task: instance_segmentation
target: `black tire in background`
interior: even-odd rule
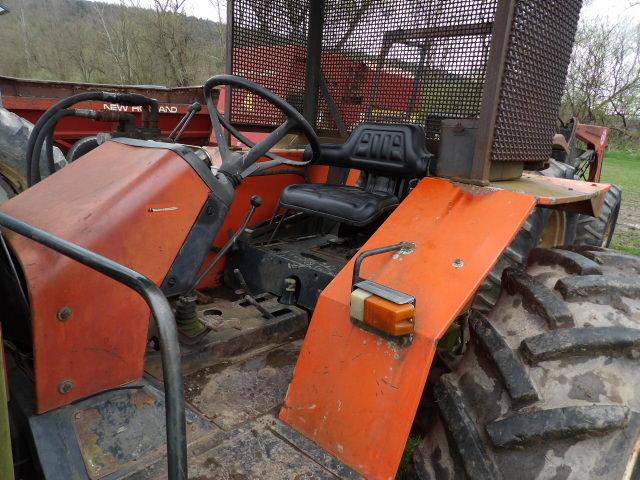
[[[28,121],[4,108],[0,107],[0,175],[4,183],[9,185],[11,192],[19,193],[27,188],[26,170],[27,172],[26,157],[27,144],[34,126]],[[56,165],[60,168],[66,164],[65,157],[59,149],[54,147],[54,158]],[[4,185],[0,184],[0,204],[5,196],[2,191],[7,192]],[[46,166],[46,156],[43,152],[41,156],[41,166]],[[47,169],[42,168],[43,172]]]
[[[602,211],[598,218],[579,214],[573,216],[570,222],[575,222],[575,238],[572,244],[577,245],[587,245],[603,247],[609,247],[615,231],[621,206],[622,198],[622,191],[619,187],[612,185],[610,190],[606,193]]]
[[[67,161],[70,163],[74,161],[80,157],[91,151],[99,146],[98,140],[96,136],[91,136],[82,138],[76,142],[72,146],[67,153]]]
[[[637,478],[640,446],[640,382],[638,378],[640,354],[640,258],[599,247],[583,246],[570,249],[536,249],[531,252],[528,269],[509,268],[504,271],[502,282],[503,291],[496,306],[488,315],[475,311],[470,316],[471,340],[460,361],[436,380],[431,392],[435,400],[429,406],[436,414],[423,433],[424,440],[413,455],[414,474],[422,480],[483,479],[581,479],[628,480]]]
[[[0,204],[4,203],[11,198],[17,194],[9,182],[0,174]]]

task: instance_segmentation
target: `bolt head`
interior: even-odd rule
[[[58,389],[59,393],[63,394],[67,394],[68,393],[72,390],[74,386],[74,382],[71,380],[65,380],[58,385]]]
[[[459,269],[457,268],[461,268],[464,266],[464,262],[461,258],[457,258],[453,260],[452,264],[454,268]]]
[[[64,306],[58,310],[57,315],[56,315],[58,320],[64,322],[65,322],[71,319],[73,315],[73,311],[70,307],[66,306]]]

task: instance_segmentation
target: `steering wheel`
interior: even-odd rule
[[[320,154],[320,144],[319,139],[313,128],[305,118],[291,105],[274,93],[266,88],[239,76],[229,75],[217,75],[209,79],[204,85],[204,94],[222,160],[222,165],[220,169],[223,173],[244,178],[275,166],[284,165],[303,167],[318,161]],[[247,138],[240,132],[219,112],[210,95],[212,89],[224,86],[237,87],[248,91],[260,97],[279,110],[286,116],[286,121],[274,130],[265,138],[256,144]],[[300,127],[310,146],[311,152],[311,158],[306,161],[298,161],[285,158],[268,152],[295,127]],[[224,135],[223,127],[241,142],[249,147],[248,151],[244,153],[232,151]],[[262,156],[269,157],[269,161],[257,162]]]

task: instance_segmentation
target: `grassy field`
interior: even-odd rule
[[[617,249],[640,256],[640,152],[608,151],[605,157],[602,178],[603,182],[616,184],[623,189],[622,206],[617,228],[611,247]]]

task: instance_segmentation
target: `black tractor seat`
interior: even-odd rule
[[[412,124],[392,124],[362,123],[353,131],[346,143],[338,145],[322,145],[319,164],[351,169],[361,170],[365,176],[362,187],[327,184],[302,184],[290,185],[283,191],[280,201],[280,207],[289,210],[301,211],[354,226],[363,226],[369,224],[384,213],[394,209],[407,192],[409,180],[424,177],[427,173],[429,162],[432,156],[426,149],[424,130],[420,126]],[[310,156],[310,152],[305,151],[305,157]]]
[[[280,206],[286,209],[302,211],[356,226],[366,225],[374,220],[383,213],[393,209],[398,205],[399,201],[396,196],[381,192],[369,192],[357,187],[342,185],[310,184],[299,184],[287,187],[283,193],[280,202]]]

